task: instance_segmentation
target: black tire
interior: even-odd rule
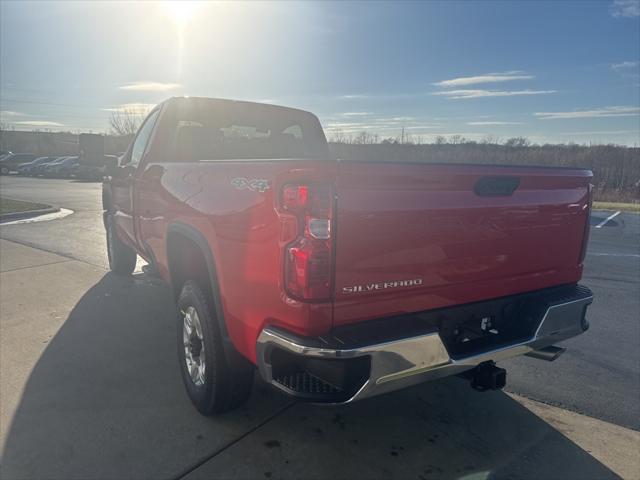
[[[117,235],[113,221],[112,215],[106,213],[105,218],[105,223],[107,242],[107,247],[109,266],[112,271],[119,275],[130,275],[134,271],[137,259],[137,255],[135,251],[123,243]]]
[[[237,408],[246,402],[250,395],[253,383],[254,369],[248,361],[235,365],[230,365],[224,350],[223,341],[213,304],[194,281],[187,281],[182,288],[177,304],[177,330],[178,356],[183,380],[188,396],[198,411],[205,416],[223,413]],[[197,375],[199,384],[194,380],[187,366],[187,355],[199,363],[202,359],[202,351],[204,351],[204,369],[202,375]],[[194,336],[186,333],[185,320],[187,313],[193,314],[194,310],[197,315],[200,331]],[[205,347],[201,350],[197,349],[201,346]],[[187,343],[186,337],[191,338]],[[197,338],[200,334],[202,338]]]

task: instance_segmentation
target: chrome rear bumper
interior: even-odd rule
[[[276,328],[267,327],[260,334],[257,343],[257,355],[259,371],[264,380],[291,394],[291,390],[275,380],[271,362],[273,352],[278,349],[297,356],[322,360],[346,360],[367,357],[371,360],[368,374],[356,388],[344,398],[320,402],[327,403],[347,403],[424,382],[461,373],[487,361],[497,361],[531,352],[583,333],[588,327],[585,317],[586,308],[593,300],[593,295],[587,288],[578,286],[576,294],[547,307],[533,335],[525,340],[491,349],[472,355],[460,357],[452,357],[437,330],[403,339],[351,348],[328,348],[313,341],[305,342],[304,338],[296,337]]]

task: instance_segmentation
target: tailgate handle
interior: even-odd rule
[[[497,176],[493,177],[481,177],[476,183],[474,189],[475,193],[480,196],[508,196],[512,195],[519,185],[520,181],[520,177],[506,176]]]

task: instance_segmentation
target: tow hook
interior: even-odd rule
[[[480,364],[473,369],[463,374],[464,377],[470,380],[471,387],[478,391],[495,390],[501,390],[506,384],[506,370],[496,366],[495,362],[491,361],[487,361]]]

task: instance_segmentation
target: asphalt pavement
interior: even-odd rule
[[[586,334],[566,342],[567,352],[552,364],[525,357],[501,362],[508,370],[508,391],[479,394],[455,377],[335,409],[296,404],[257,380],[253,400],[237,412],[221,418],[203,419],[191,408],[183,392],[174,353],[175,331],[172,308],[166,289],[139,273],[127,282],[107,273],[99,183],[0,177],[0,194],[11,198],[48,203],[75,211],[66,218],[46,222],[0,226],[2,279],[2,383],[0,407],[2,411],[3,477],[95,478],[132,477],[214,477],[217,471],[233,477],[349,477],[357,474],[374,477],[452,478],[484,472],[487,478],[524,477],[537,470],[537,478],[633,478],[640,470],[624,456],[625,448],[639,446],[640,405],[640,215],[622,214],[596,229],[612,212],[594,212],[584,280],[597,296],[588,316],[592,327]],[[599,435],[606,435],[606,458],[593,459],[603,446]],[[616,451],[623,457],[611,460]]]
[[[538,362],[526,357],[515,358],[501,363],[508,371],[508,390],[541,401],[639,430],[640,426],[640,214],[622,213],[601,228],[595,228],[614,212],[593,212],[590,237],[582,283],[592,289],[595,299],[588,311],[589,329],[585,334],[561,343],[568,351],[554,362]]]

